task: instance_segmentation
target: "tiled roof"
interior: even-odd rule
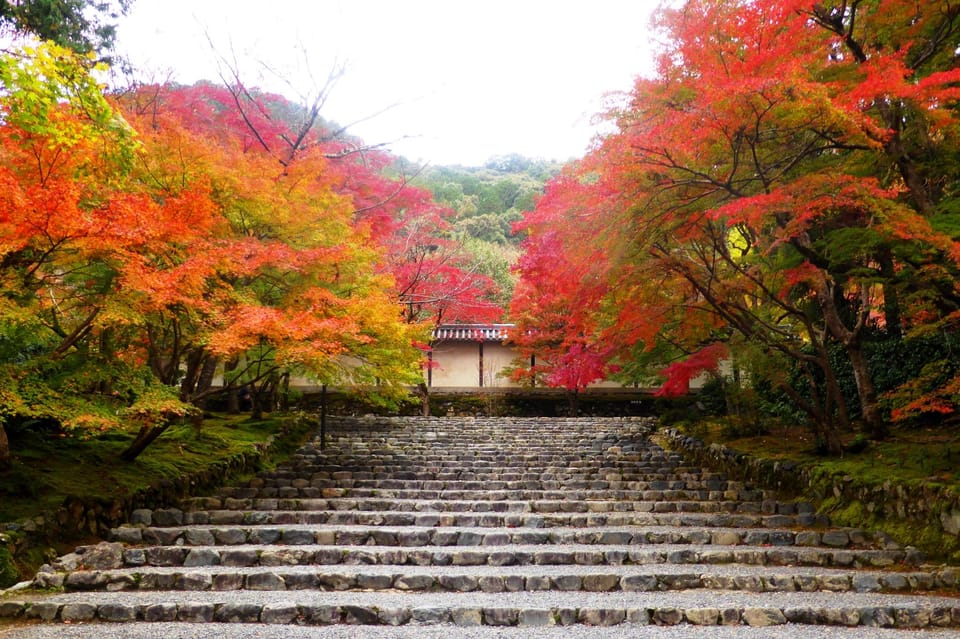
[[[512,324],[449,324],[438,326],[433,333],[433,338],[438,341],[470,341],[501,342],[507,339],[509,332],[516,326]]]

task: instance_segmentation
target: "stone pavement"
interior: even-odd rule
[[[925,565],[921,553],[899,546],[883,533],[833,527],[808,504],[791,502],[688,464],[649,441],[654,423],[645,419],[548,419],[372,418],[336,418],[327,451],[309,443],[286,466],[210,496],[187,499],[177,508],[135,512],[130,524],[114,530],[112,542],[80,548],[40,571],[33,585],[57,590],[53,595],[24,590],[0,600],[0,617],[69,625],[86,624],[100,636],[110,628],[127,628],[117,636],[151,636],[227,636],[232,624],[292,624],[310,628],[309,637],[417,636],[416,628],[457,636],[484,636],[482,625],[522,634],[524,626],[541,637],[616,625],[616,636],[647,636],[649,626],[674,626],[672,637],[726,636],[718,626],[768,628],[768,636],[813,636],[817,626],[835,628],[837,637],[902,636],[917,630],[960,629],[957,570]]]

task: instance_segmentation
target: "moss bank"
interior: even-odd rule
[[[920,549],[931,558],[960,564],[960,486],[952,464],[958,454],[953,433],[940,431],[896,433],[889,441],[855,446],[841,458],[819,457],[813,451],[813,439],[798,431],[782,432],[777,428],[747,436],[724,425],[709,422],[689,425],[683,430],[663,429],[664,443],[685,453],[696,462],[764,487],[779,490],[787,495],[812,502],[837,525],[884,531],[900,543]]]
[[[6,543],[0,546],[13,556],[21,575],[31,574],[39,565],[80,542],[95,540],[127,518],[134,507],[163,507],[188,494],[211,489],[227,481],[279,464],[297,449],[317,427],[316,420],[300,413],[253,421],[247,416],[210,415],[200,426],[182,425],[173,427],[133,462],[120,461],[119,454],[129,444],[129,433],[107,433],[92,439],[53,438],[41,433],[28,433],[14,442],[15,462],[12,469],[0,474],[0,522],[11,522],[0,527]]]

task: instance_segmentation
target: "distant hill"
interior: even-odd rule
[[[467,167],[459,165],[428,167],[413,182],[430,190],[438,202],[450,207],[456,214],[452,221],[455,232],[461,236],[503,245],[518,245],[521,238],[511,235],[512,224],[521,219],[523,211],[532,209],[536,199],[543,191],[544,183],[559,171],[562,165],[556,162],[529,158],[516,154],[492,157],[482,167]]]
[[[455,165],[428,167],[413,180],[413,184],[430,190],[437,202],[452,209],[451,232],[474,257],[474,268],[479,272],[490,276],[499,284],[501,291],[501,302],[506,309],[512,295],[515,279],[510,269],[519,255],[519,245],[523,238],[512,233],[512,225],[521,219],[523,212],[532,209],[536,200],[542,193],[546,182],[560,171],[562,166],[559,162],[527,158],[517,154],[492,157],[481,167],[470,167]]]

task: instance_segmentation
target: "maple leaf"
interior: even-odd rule
[[[674,397],[683,395],[689,392],[691,381],[704,373],[714,373],[718,372],[721,361],[729,356],[729,351],[725,344],[717,342],[704,347],[691,354],[683,360],[672,364],[659,372],[666,379],[662,386],[655,392],[656,396]]]

